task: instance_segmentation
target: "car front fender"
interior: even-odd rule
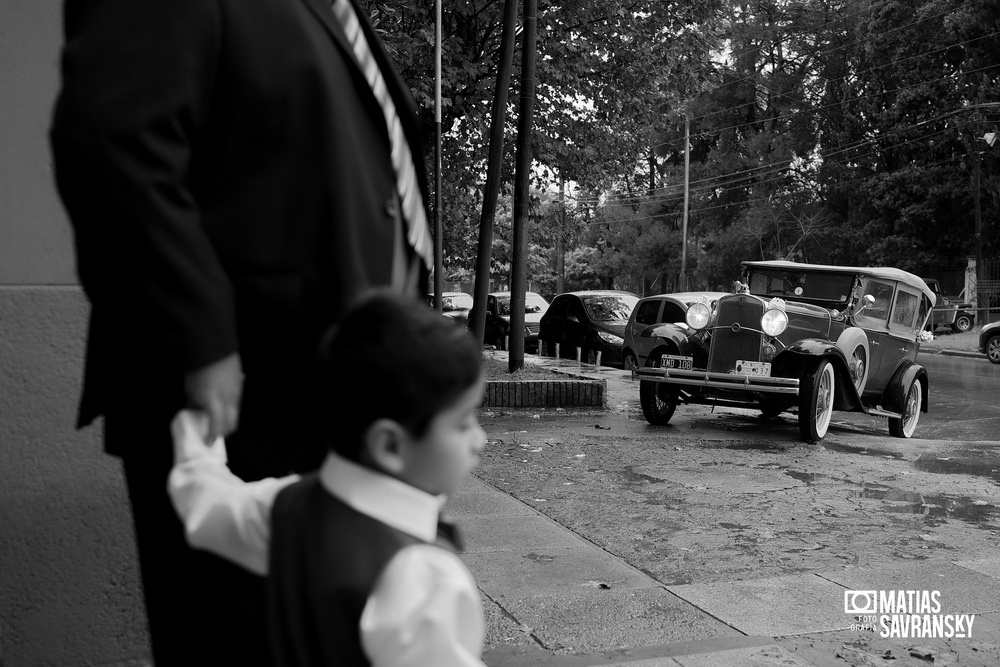
[[[652,325],[646,328],[640,333],[640,337],[645,338],[659,338],[673,343],[676,349],[680,350],[683,344],[687,343],[688,335],[687,330],[674,324],[663,323],[663,324]]]
[[[705,367],[707,356],[707,350],[698,337],[691,337],[689,329],[672,324],[659,324],[648,327],[640,333],[640,337],[658,339],[655,345],[650,351],[646,361],[646,365],[652,365],[650,360],[659,359],[659,355],[666,354],[694,357],[695,367]]]
[[[923,366],[912,361],[907,360],[895,370],[882,395],[881,405],[883,409],[893,412],[901,413],[905,404],[906,396],[911,382],[918,380],[921,384],[923,396],[921,411],[927,413],[929,401],[929,385],[927,371]]]
[[[824,358],[829,360],[834,367],[836,384],[834,407],[839,410],[863,410],[861,398],[851,378],[849,363],[845,353],[836,343],[826,339],[802,339],[789,346],[785,351],[779,352],[772,363],[775,374],[785,377],[804,377],[815,359]]]

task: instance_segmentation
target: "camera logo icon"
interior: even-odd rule
[[[878,600],[877,591],[871,590],[846,590],[844,593],[844,612],[847,613],[861,615],[869,615],[877,613],[877,604]]]

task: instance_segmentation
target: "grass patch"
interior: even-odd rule
[[[533,380],[565,380],[569,379],[566,375],[557,373],[526,363],[523,368],[512,374],[508,369],[508,361],[506,357],[502,358],[491,356],[483,356],[483,363],[485,380],[512,380],[516,381]]]

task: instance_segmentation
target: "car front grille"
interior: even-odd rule
[[[726,373],[733,371],[737,360],[752,361],[760,360],[762,336],[759,330],[764,307],[760,300],[751,296],[742,294],[725,297],[719,300],[717,321],[712,333],[708,366],[708,371]]]
[[[537,335],[540,329],[540,323],[526,323],[525,327],[528,334]]]

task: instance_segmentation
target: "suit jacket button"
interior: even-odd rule
[[[399,209],[397,199],[394,197],[389,199],[385,202],[384,209],[387,216],[394,218],[398,216]]]

